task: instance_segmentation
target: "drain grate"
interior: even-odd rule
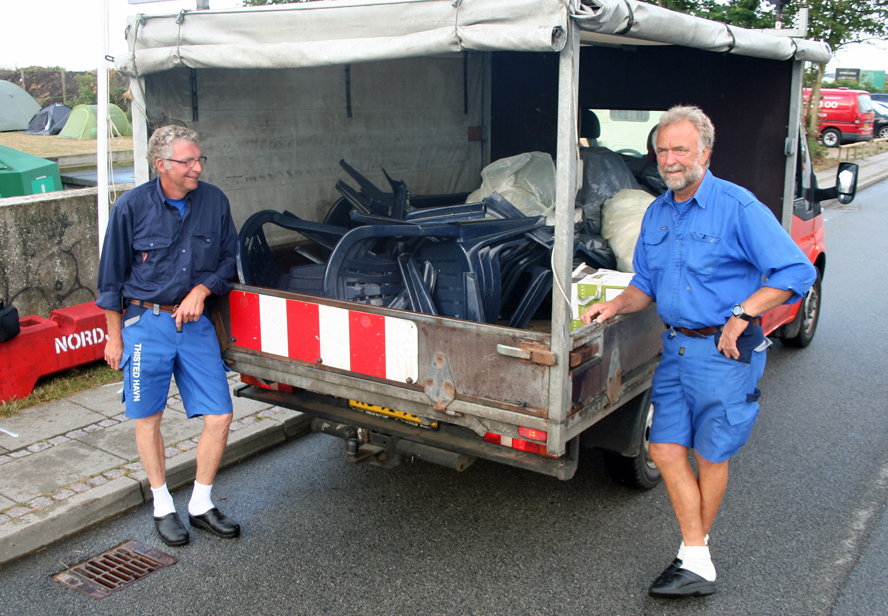
[[[177,563],[179,559],[136,541],[129,541],[123,544],[56,574],[53,578],[71,588],[94,598],[102,598],[135,582],[158,570]]]

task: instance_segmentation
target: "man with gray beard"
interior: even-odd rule
[[[659,172],[669,190],[652,203],[645,215],[633,259],[635,275],[629,287],[614,300],[592,305],[582,316],[583,323],[603,322],[614,316],[643,310],[653,301],[668,328],[663,337],[663,354],[652,384],[653,421],[650,431],[650,454],[662,474],[683,537],[676,558],[650,586],[649,595],[660,598],[710,595],[716,591],[716,573],[709,550],[709,533],[727,486],[728,460],[746,443],[759,411],[757,383],[763,374],[768,343],[761,328],[760,315],[778,305],[800,301],[817,276],[815,268],[778,222],[770,210],[745,189],[714,177],[708,170],[714,139],[714,128],[709,118],[697,107],[676,106],[662,115],[654,136]],[[698,467],[696,477],[687,456],[692,447]]]

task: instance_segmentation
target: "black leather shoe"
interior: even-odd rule
[[[681,561],[676,558],[671,565],[658,577],[649,589],[649,596],[657,598],[675,598],[710,595],[716,592],[716,583],[705,579],[697,574],[680,567]],[[675,567],[677,562],[679,566]]]
[[[180,546],[188,544],[190,539],[189,534],[187,530],[177,514],[174,512],[158,518],[156,516],[154,520],[157,531],[161,539],[166,545],[173,546]]]
[[[214,507],[203,514],[196,516],[189,514],[189,521],[192,526],[209,532],[217,536],[225,538],[233,538],[239,536],[240,532],[240,527],[238,523],[221,513],[218,509]]]
[[[683,562],[682,560],[676,557],[673,561],[661,574],[654,582],[652,586],[655,586],[659,584],[663,583],[677,571],[682,566]]]

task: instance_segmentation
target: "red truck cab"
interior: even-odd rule
[[[821,286],[826,264],[824,221],[822,201],[838,198],[841,203],[849,203],[856,193],[857,167],[856,163],[841,163],[837,171],[836,187],[827,189],[818,188],[806,139],[800,138],[800,150],[796,159],[795,196],[792,209],[791,236],[808,257],[817,270],[817,279],[800,302],[778,306],[763,315],[762,326],[766,335],[777,337],[787,346],[804,347],[811,342],[816,331],[821,307]]]

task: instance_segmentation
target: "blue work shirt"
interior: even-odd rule
[[[225,295],[231,291],[230,281],[236,275],[236,255],[237,233],[231,217],[229,201],[222,191],[213,185],[202,182],[185,197],[184,216],[164,196],[158,178],[145,183],[124,194],[111,211],[100,264],[98,280],[99,299],[95,302],[100,308],[121,311],[121,297],[166,305],[177,305],[197,284],[203,284],[215,295]]]
[[[808,258],[781,226],[773,214],[747,190],[715,177],[707,170],[704,179],[693,197],[676,205],[672,189],[656,199],[645,213],[632,264],[636,273],[631,283],[656,301],[658,313],[667,325],[694,329],[723,324],[730,318],[733,306],[744,301],[763,285],[794,292],[788,303],[799,301],[815,281],[816,271]]]

